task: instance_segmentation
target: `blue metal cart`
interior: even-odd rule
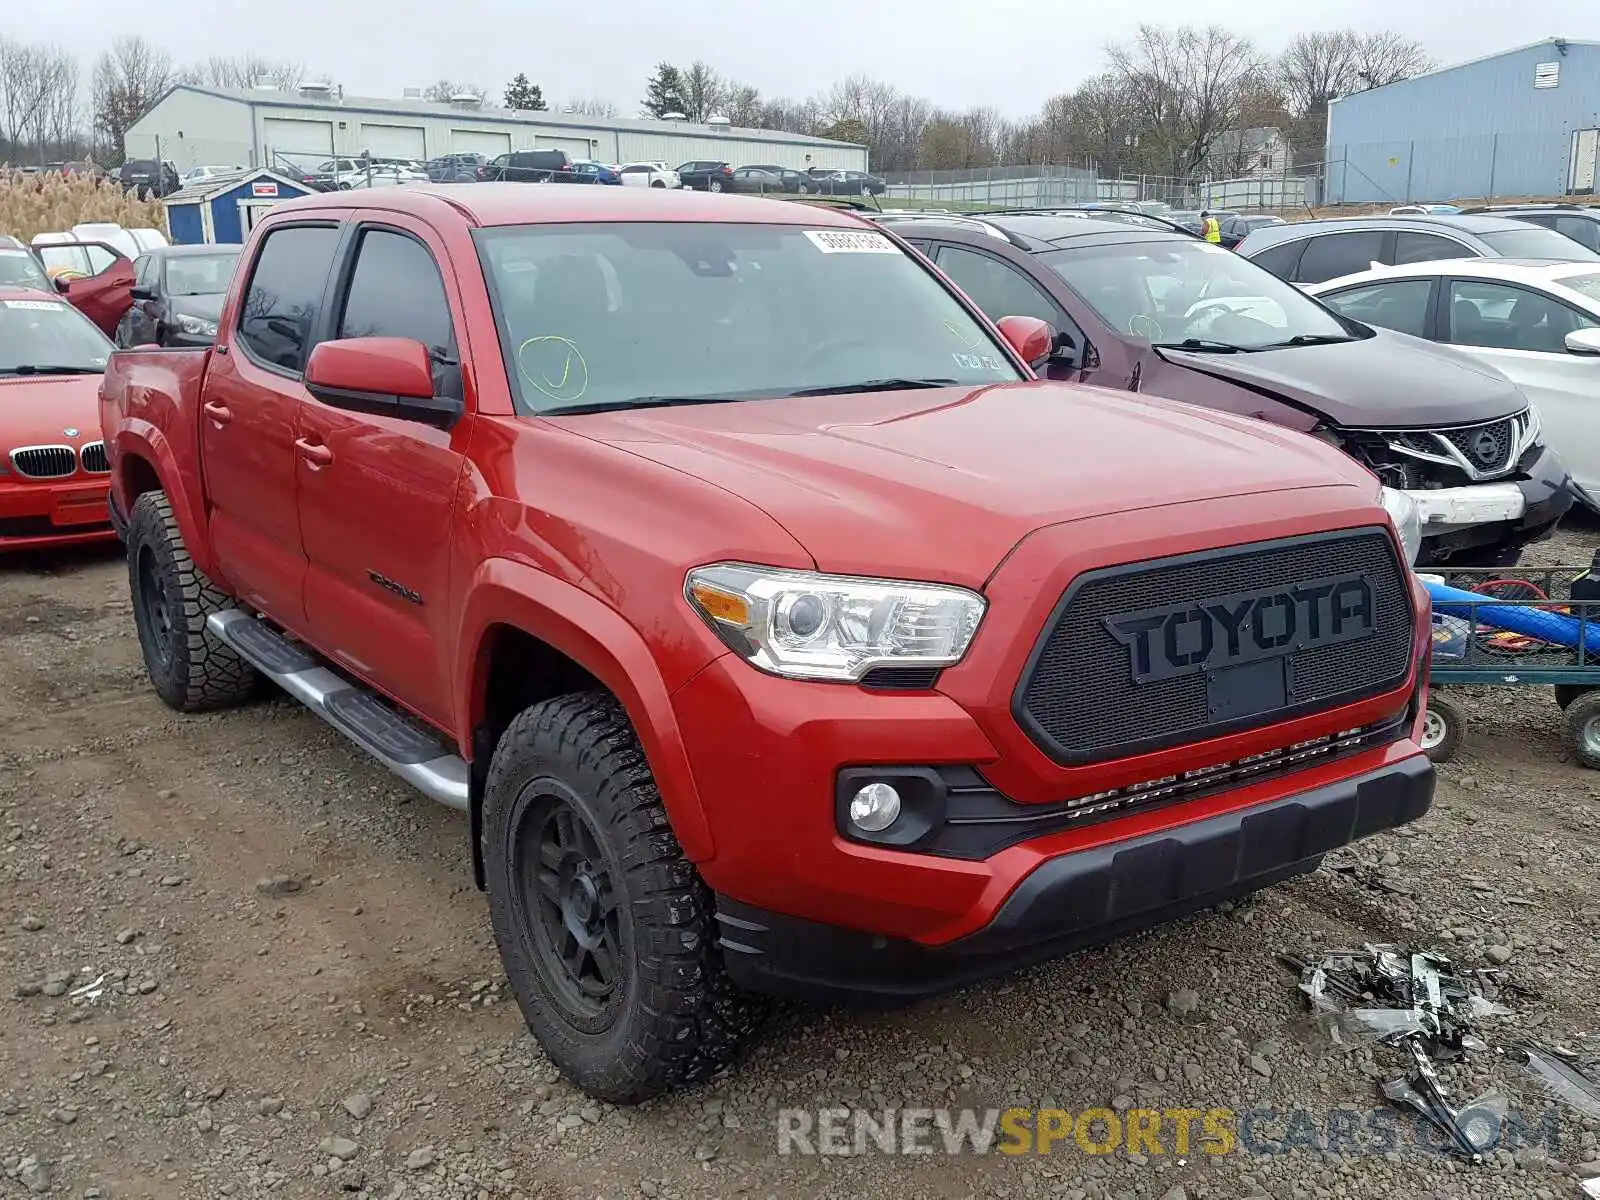
[[[1434,614],[1430,697],[1424,725],[1423,746],[1434,762],[1449,762],[1460,746],[1466,723],[1460,709],[1440,690],[1459,685],[1551,686],[1580,764],[1600,770],[1600,599],[1572,599],[1572,585],[1592,573],[1592,567],[1454,569],[1438,572],[1449,586],[1485,594],[1461,612],[1452,608]],[[1521,604],[1555,611],[1584,622],[1578,646],[1569,648],[1494,629],[1494,608]]]

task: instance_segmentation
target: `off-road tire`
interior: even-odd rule
[[[1464,731],[1465,719],[1455,704],[1431,691],[1427,700],[1427,712],[1424,719],[1423,748],[1429,759],[1436,764],[1450,762],[1459,751]]]
[[[149,491],[138,498],[130,511],[126,541],[129,578],[135,623],[148,674],[158,695],[170,707],[181,712],[199,712],[234,706],[247,700],[262,680],[255,669],[205,627],[208,615],[232,606],[228,597],[213,585],[195,565],[183,541],[166,495]]]
[[[1574,699],[1565,709],[1565,722],[1577,759],[1582,766],[1600,771],[1600,690],[1589,692]]]
[[[764,1005],[730,983],[716,942],[712,897],[674,835],[638,740],[622,707],[606,693],[576,693],[533,705],[514,719],[499,741],[490,766],[482,811],[483,850],[492,927],[511,985],[528,1027],[557,1068],[587,1094],[611,1103],[630,1104],[707,1079],[734,1060],[759,1026]],[[539,916],[527,894],[526,839],[555,794],[586,824],[598,845],[617,913],[619,982],[599,1013],[577,1011],[538,943]]]

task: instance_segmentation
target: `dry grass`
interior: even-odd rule
[[[163,209],[158,200],[137,200],[110,182],[98,182],[85,176],[35,175],[0,172],[0,233],[28,242],[37,233],[69,230],[74,224],[95,221],[111,221],[128,228],[165,228]]]

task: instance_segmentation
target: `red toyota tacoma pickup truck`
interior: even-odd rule
[[[1034,380],[1050,334],[1028,317],[993,324],[897,238],[844,212],[737,196],[489,185],[315,196],[279,205],[250,235],[212,349],[117,351],[100,397],[139,636],[154,689],[183,712],[243,703],[265,675],[425,794],[470,813],[471,855],[525,1020],[555,1063],[590,1094],[625,1103],[707,1077],[756,1027],[760,993],[901,1001],[1084,946],[1313,869],[1324,852],[1427,811],[1434,777],[1419,747],[1429,607],[1406,565],[1416,527],[1370,474],[1331,446],[1260,423],[1134,395]]]

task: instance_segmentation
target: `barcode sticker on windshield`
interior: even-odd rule
[[[805,236],[824,253],[856,253],[901,254],[900,250],[886,237],[877,231],[857,230],[805,230]]]
[[[58,310],[62,307],[59,303],[48,301],[14,300],[7,300],[3,302],[6,308],[13,309],[43,311],[53,311]]]

